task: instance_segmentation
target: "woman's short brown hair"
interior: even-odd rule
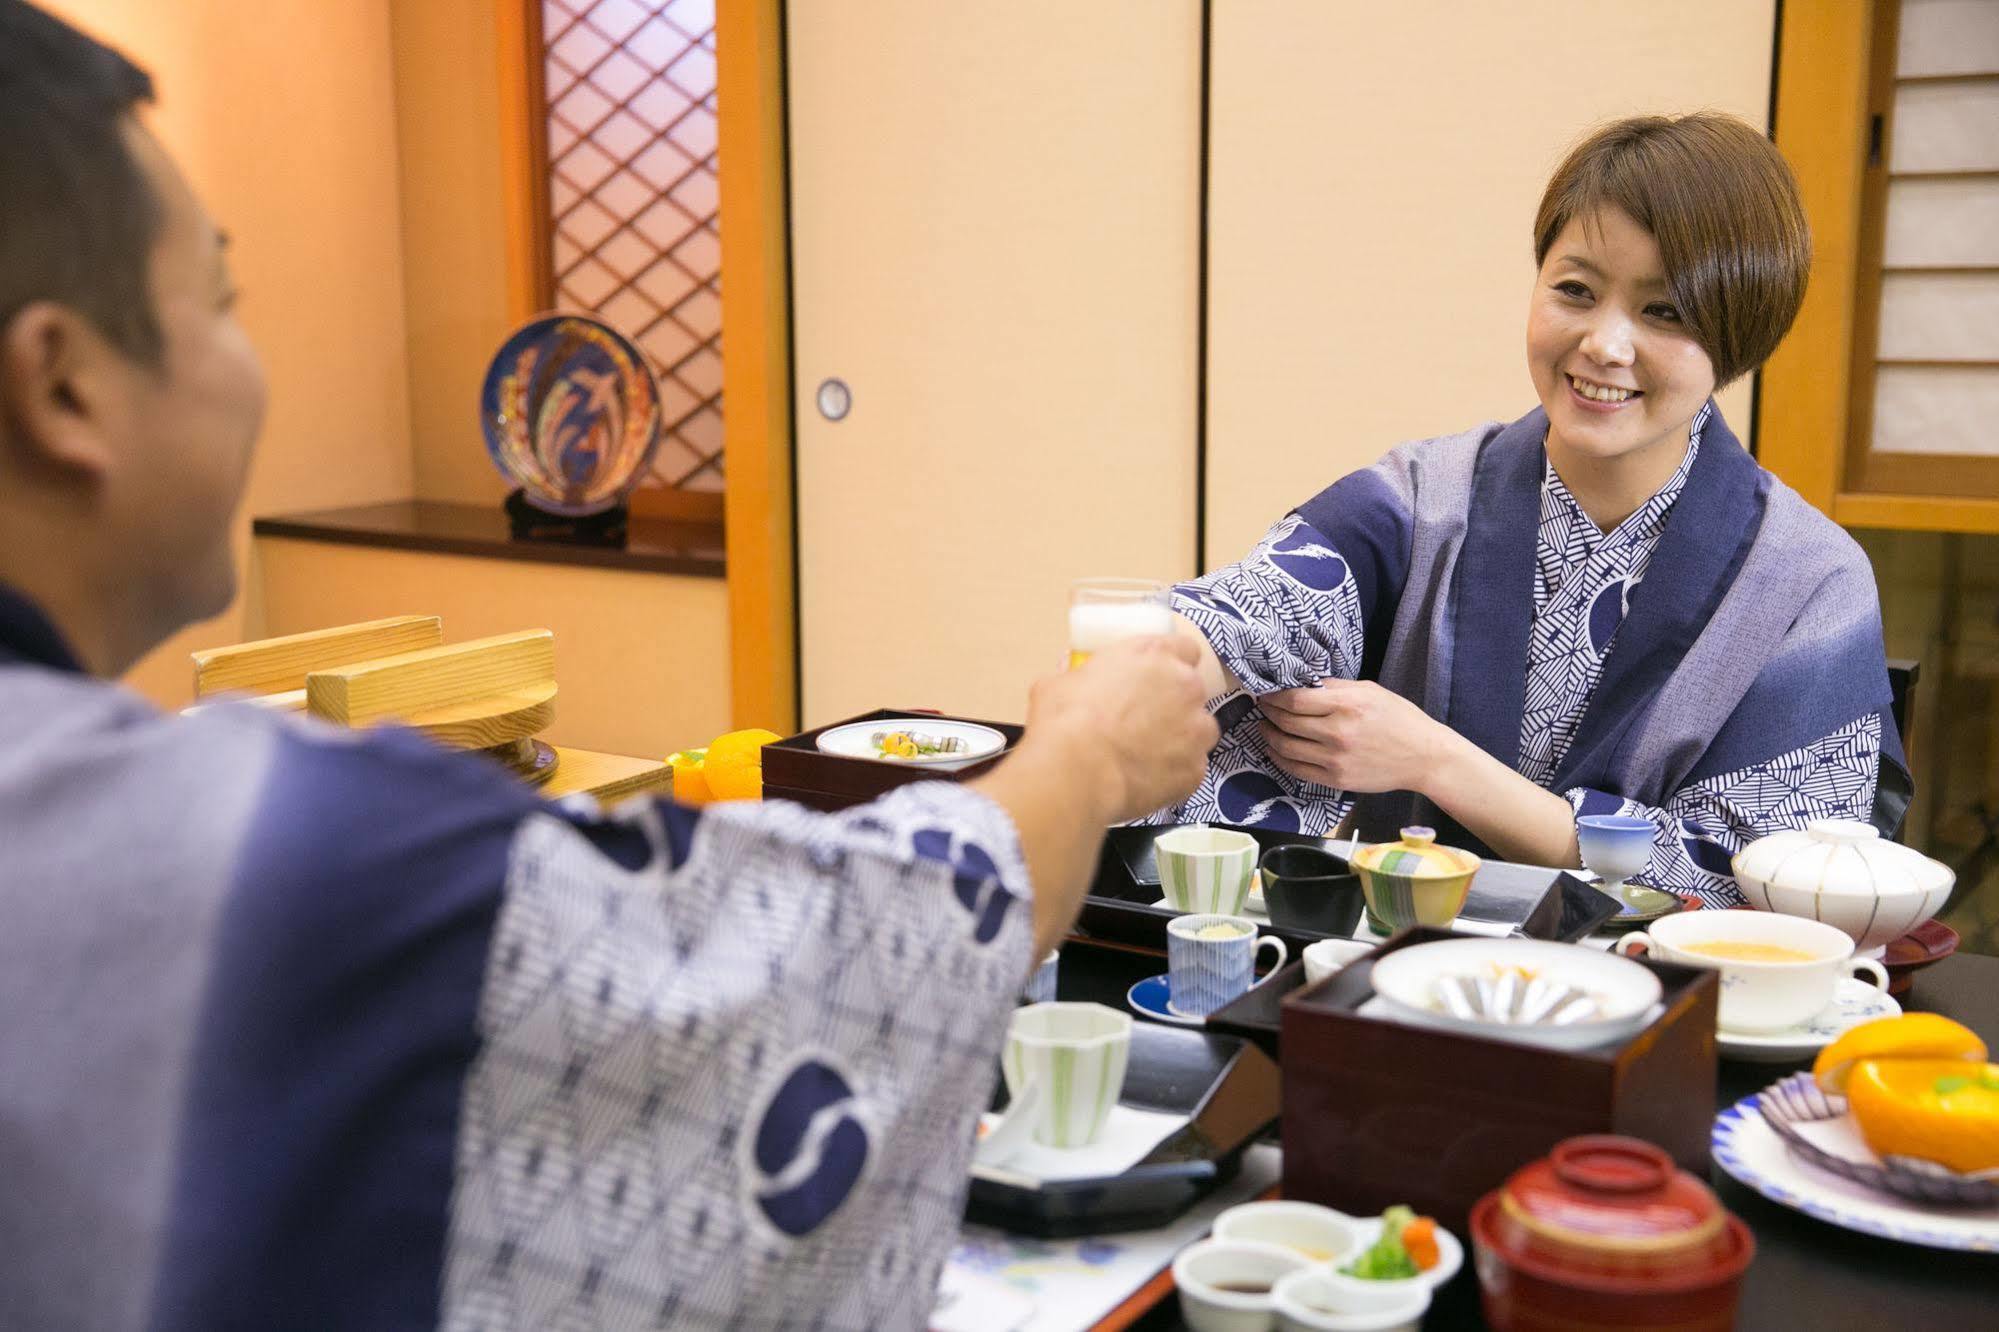
[[[1788,330],[1803,299],[1810,263],[1810,238],[1794,175],[1772,142],[1733,116],[1704,112],[1677,117],[1649,116],[1621,120],[1598,129],[1573,149],[1548,184],[1534,222],[1536,263],[1543,263],[1560,232],[1574,219],[1588,219],[1605,206],[1618,208],[1646,229],[1659,245],[1669,294],[1687,330],[1710,357],[1719,386],[1760,366]]]

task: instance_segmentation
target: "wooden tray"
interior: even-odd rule
[[[968,718],[946,718],[989,727],[1006,736],[1007,749],[991,758],[961,769],[946,771],[823,753],[816,748],[817,736],[838,726],[897,717],[942,715],[925,709],[877,710],[798,734],[766,746],[762,753],[763,798],[784,799],[822,810],[836,810],[866,803],[902,785],[929,780],[963,781],[991,771],[1025,732],[1019,725]]]

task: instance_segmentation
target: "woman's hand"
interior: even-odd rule
[[[1295,777],[1355,793],[1407,790],[1424,795],[1504,858],[1531,864],[1569,866],[1578,865],[1573,811],[1566,799],[1535,784],[1398,695],[1371,682],[1332,680],[1313,688],[1283,691],[1256,700],[1266,718],[1262,730],[1275,764]]]
[[[1328,680],[1313,688],[1281,691],[1256,699],[1265,719],[1261,729],[1275,764],[1294,777],[1350,792],[1367,793],[1400,790],[1423,792],[1452,749],[1465,743],[1454,732],[1399,695],[1370,681]]]

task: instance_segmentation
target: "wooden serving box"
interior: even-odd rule
[[[1633,959],[1660,977],[1664,1011],[1652,1024],[1621,1043],[1583,1051],[1550,1050],[1413,1025],[1357,1011],[1372,997],[1373,958],[1406,946],[1458,937],[1443,929],[1416,928],[1284,1001],[1282,1014],[1283,1124],[1283,1197],[1323,1203],[1354,1215],[1374,1215],[1393,1203],[1407,1203],[1463,1236],[1472,1205],[1514,1171],[1574,1134],[1621,1133],[1654,1142],[1697,1177],[1706,1176],[1717,1083],[1717,971]]]
[[[763,798],[789,800],[820,810],[837,810],[868,802],[901,785],[930,780],[963,781],[989,773],[1025,733],[1021,725],[946,716],[925,709],[895,710],[880,709],[770,743],[762,751]],[[928,716],[986,726],[1006,736],[1007,748],[990,758],[957,770],[940,771],[930,766],[916,766],[823,753],[816,748],[817,738],[826,731],[857,722]]]

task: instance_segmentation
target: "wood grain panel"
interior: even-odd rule
[[[309,672],[437,646],[443,641],[440,617],[407,615],[277,637],[191,653],[196,697],[229,691],[262,695],[304,690]]]
[[[532,629],[417,651],[312,673],[307,677],[308,711],[344,725],[363,726],[388,718],[413,719],[433,710],[447,709],[482,700],[504,701],[521,691],[553,686],[555,674],[553,633],[545,629]]]

